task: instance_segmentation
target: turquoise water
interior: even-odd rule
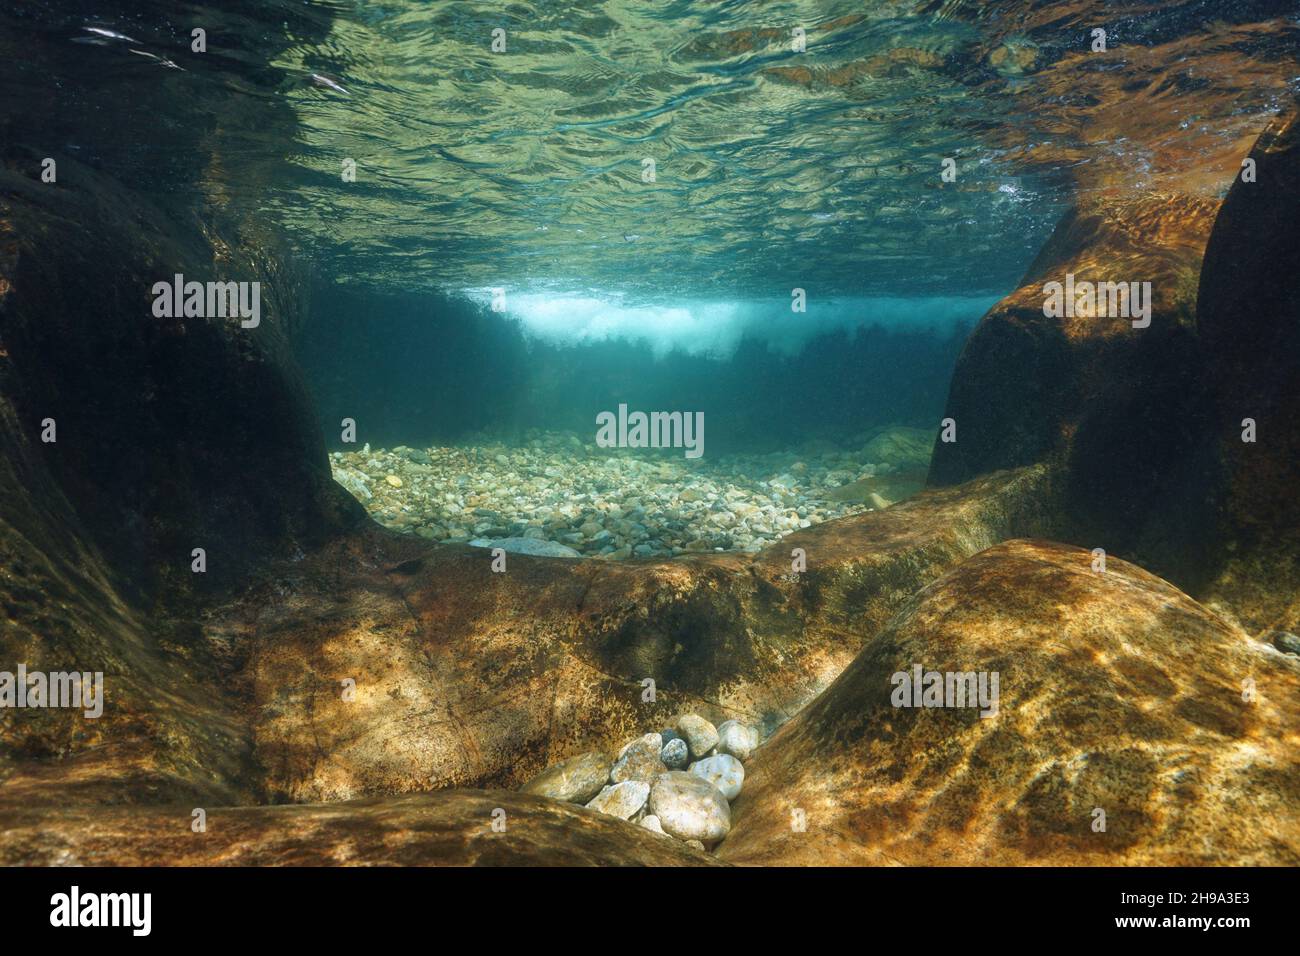
[[[594,415],[619,400],[711,412],[718,448],[851,436],[887,424],[934,427],[961,338],[993,302],[1015,288],[1063,212],[1078,202],[1139,190],[1219,194],[1245,140],[1296,91],[1297,16],[1290,4],[1017,4],[992,2],[456,3],[271,0],[172,7],[162,3],[35,3],[0,11],[5,116],[38,157],[44,142],[115,177],[180,216],[198,216],[226,234],[287,245],[312,272],[306,286],[271,291],[293,297],[306,326],[292,330],[330,440],[349,411],[377,443],[455,441],[474,431],[514,438],[521,428],[590,429]],[[1098,22],[1108,30],[1108,53],[1089,49]]]

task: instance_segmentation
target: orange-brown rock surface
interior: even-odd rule
[[[0,844],[0,865],[113,866],[174,865],[235,866],[425,866],[679,866],[718,865],[715,859],[681,842],[600,813],[550,799],[500,791],[454,790],[427,794],[369,798],[325,804],[306,804],[215,809],[207,811],[203,832],[194,832],[193,808],[189,804],[126,809],[100,806],[10,809],[4,814],[5,838]]]
[[[1300,516],[1294,491],[1300,445],[1300,382],[1294,224],[1300,213],[1300,164],[1297,160],[1295,112],[1277,117],[1251,150],[1223,169],[1224,203],[1200,195],[1100,191],[1084,196],[1057,228],[1016,291],[992,308],[971,335],[955,369],[945,415],[956,422],[957,441],[937,443],[928,481],[948,485],[994,469],[1044,462],[1054,471],[1061,537],[1138,561],[1238,618],[1253,632],[1300,627]],[[1045,315],[1046,284],[1072,275],[1076,282],[1151,282],[1151,325],[1137,328],[1131,319],[1084,307],[1072,315]],[[1248,418],[1261,433],[1255,442],[1242,441]]]
[[[1092,553],[1051,542],[1016,540],[985,550],[923,589],[867,645],[837,682],[750,757],[744,791],[733,806],[733,828],[719,855],[732,862],[790,864],[979,864],[1194,865],[1250,863],[1296,865],[1300,854],[1300,658],[1283,656],[1142,569],[1112,558],[1103,573],[1094,570]],[[893,706],[893,675],[919,664],[928,672],[996,672],[1001,676],[997,714],[985,720],[974,707],[902,708]],[[806,829],[791,827],[800,811]]]
[[[991,470],[1048,460],[1061,464],[1069,494],[1069,515],[1081,534],[1096,534],[1112,552],[1133,546],[1161,500],[1135,490],[1162,482],[1194,445],[1186,421],[1201,417],[1193,320],[1201,255],[1216,205],[1205,199],[1157,195],[1134,199],[1110,199],[1072,210],[1061,222],[1016,291],[999,303],[983,318],[964,347],[953,376],[945,416],[955,422],[956,442],[936,442],[929,482],[938,485],[958,483]],[[1150,282],[1150,327],[1136,329],[1131,318],[1096,314],[1096,309],[1059,316],[1044,315],[1047,283],[1080,282]]]

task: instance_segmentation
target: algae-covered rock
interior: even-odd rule
[[[692,852],[684,843],[665,839],[648,828],[560,801],[505,791],[447,790],[421,794],[373,797],[326,804],[300,804],[208,809],[206,833],[195,835],[191,830],[190,805],[153,807],[71,806],[16,808],[3,814],[5,838],[0,844],[0,865],[75,866],[337,866],[360,865],[421,866],[650,866],[717,865],[716,859]]]
[[[1300,665],[1222,619],[1156,576],[1115,558],[1099,573],[1089,551],[1049,542],[1017,540],[995,546],[965,561],[924,590],[869,642],[837,681],[762,747],[746,766],[746,790],[735,803],[732,829],[719,854],[732,862],[789,864],[1024,865],[1296,865],[1300,860],[1300,759],[1291,743],[1300,728]],[[971,674],[992,695],[991,675],[999,675],[994,707],[948,694],[946,675]],[[906,706],[926,699],[898,696],[917,668],[941,675],[939,706]],[[791,827],[794,810],[804,826]]]

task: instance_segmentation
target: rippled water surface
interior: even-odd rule
[[[86,162],[113,168],[175,201],[274,221],[335,280],[403,287],[614,290],[640,299],[784,295],[797,285],[825,295],[988,295],[1013,286],[1067,204],[1079,193],[1139,190],[1220,191],[1263,119],[1297,91],[1297,14],[1290,3],[750,2],[429,3],[399,0],[197,5],[33,4],[2,12],[9,122],[38,125]],[[23,65],[32,43],[58,50],[68,69],[56,79]],[[190,30],[207,29],[208,53],[190,51]],[[1094,27],[1107,29],[1108,52],[1089,50]],[[943,159],[956,160],[956,182],[940,180]],[[505,30],[505,52],[491,51],[496,29]],[[356,182],[341,176],[346,160],[356,160]],[[806,52],[793,50],[797,27],[806,35]]]

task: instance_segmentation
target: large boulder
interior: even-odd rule
[[[229,802],[250,799],[258,785],[250,757],[254,737],[236,695],[214,691],[223,678],[220,649],[204,643],[195,621],[196,597],[220,591],[266,563],[287,560],[365,518],[356,505],[331,482],[323,445],[283,346],[292,295],[268,284],[261,327],[245,331],[236,320],[158,319],[151,312],[151,285],[177,271],[195,278],[258,277],[262,264],[234,254],[193,221],[167,213],[96,171],[60,155],[58,183],[42,183],[39,157],[13,151],[0,166],[0,563],[0,597],[8,616],[0,635],[0,670],[101,672],[104,688],[103,715],[87,719],[68,709],[24,709],[0,722],[0,779],[32,800],[103,799],[122,802],[205,799]],[[207,552],[204,574],[192,571],[195,547]]]
[[[1181,195],[1085,198],[1063,218],[1015,291],[991,309],[971,335],[954,370],[945,416],[956,422],[956,441],[936,440],[928,483],[941,486],[963,482],[985,472],[1048,460],[1061,470],[1062,511],[1072,525],[1071,539],[1142,558],[1183,581],[1204,563],[1205,538],[1193,529],[1209,519],[1204,500],[1152,493],[1152,489],[1184,485],[1181,476],[1199,467],[1198,449],[1210,415],[1195,327],[1196,291],[1202,253],[1218,206],[1215,200]],[[1150,283],[1150,325],[1136,328],[1132,317],[1111,315],[1101,300],[1074,299],[1073,314],[1045,315],[1049,283]]]
[[[77,807],[13,809],[5,814],[5,840],[0,842],[0,864],[50,866],[161,866],[196,865],[244,866],[429,865],[474,866],[717,866],[712,857],[612,816],[542,797],[500,791],[458,790],[330,803],[207,809],[204,832],[193,832],[192,805],[145,808]]]
[[[1225,200],[1208,242],[1200,283],[1196,326],[1208,360],[1207,382],[1215,397],[1215,415],[1205,458],[1210,464],[1194,486],[1199,493],[1211,492],[1219,507],[1206,599],[1231,607],[1246,626],[1257,632],[1300,629],[1300,494],[1296,494],[1300,464],[1300,242],[1295,241],[1300,214],[1300,121],[1294,113],[1279,118],[1261,135],[1250,155],[1254,176],[1239,175]],[[1242,441],[1246,419],[1254,420],[1255,442]]]
[[[1017,290],[992,309],[970,337],[954,373],[946,414],[957,422],[957,442],[937,442],[928,481],[934,486],[960,482],[989,470],[1045,461],[1054,470],[1059,534],[1069,540],[1137,560],[1260,633],[1300,628],[1300,501],[1294,493],[1295,462],[1300,459],[1300,296],[1294,226],[1300,211],[1300,157],[1295,111],[1276,118],[1259,137],[1246,163],[1235,157],[1222,178],[1232,186],[1221,206],[1208,198],[1152,194],[1135,199],[1103,191],[1066,215]],[[1152,321],[1146,329],[1084,309],[1071,318],[1044,315],[1045,285],[1073,273],[1077,281],[1149,281],[1152,285]],[[1254,427],[1255,441],[1242,441],[1245,428]]]
[[[721,856],[732,862],[790,864],[1296,865],[1300,860],[1300,757],[1291,742],[1300,730],[1300,660],[1253,639],[1166,582],[1115,558],[1098,572],[1090,552],[1049,542],[1016,540],[987,549],[922,590],[865,648],[835,683],[753,755]],[[925,671],[1000,675],[995,715],[982,717],[979,707],[898,707],[899,674],[911,676],[918,665]]]
[[[289,326],[300,320],[305,284],[256,231],[218,240],[197,221],[151,204],[102,173],[60,156],[58,182],[42,183],[39,156],[20,153],[0,167],[0,390],[14,413],[8,424],[21,430],[96,545],[114,565],[117,577],[151,598],[168,592],[215,591],[242,581],[252,570],[315,546],[361,520],[360,506],[334,483],[310,400],[289,354]],[[155,317],[153,286],[180,274],[188,281],[259,282],[260,324],[247,329],[237,317]],[[190,571],[193,548],[206,551],[206,571]],[[54,422],[56,441],[46,441],[45,422]]]

